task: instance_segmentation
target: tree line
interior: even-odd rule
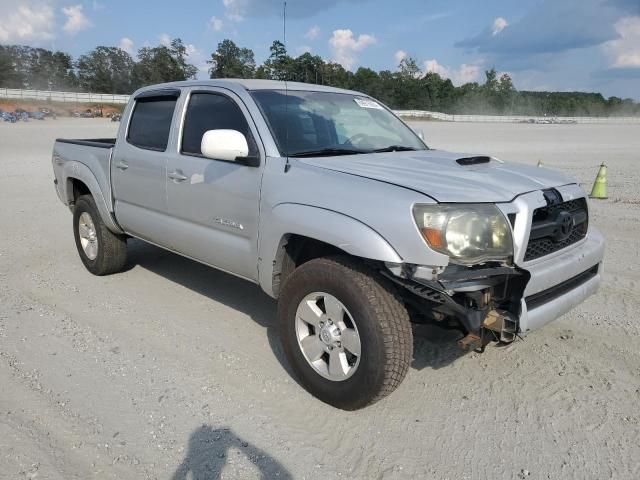
[[[606,98],[599,93],[517,91],[509,74],[498,75],[495,69],[486,70],[484,83],[472,82],[457,86],[437,73],[421,71],[414,58],[404,58],[395,71],[388,70],[376,71],[362,66],[353,73],[335,62],[325,60],[308,52],[296,57],[290,56],[282,42],[274,41],[270,48],[270,56],[260,65],[256,64],[254,53],[251,49],[241,47],[231,40],[226,39],[220,42],[208,61],[210,78],[251,78],[285,80],[326,85],[360,91],[379,99],[393,108],[437,111],[456,114],[494,114],[574,116],[640,115],[640,103],[614,96]],[[187,49],[181,39],[175,38],[167,45],[139,48],[135,59],[119,47],[100,46],[74,60],[68,53],[26,46],[0,45],[0,87],[90,92],[95,93],[129,94],[138,88],[151,84],[196,78],[199,69],[189,62]]]

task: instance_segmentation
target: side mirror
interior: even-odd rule
[[[424,131],[421,129],[417,128],[413,128],[414,133],[422,140],[424,141],[425,140]]]
[[[201,143],[201,152],[205,157],[218,160],[235,161],[238,157],[247,158],[249,151],[248,143],[244,135],[237,130],[225,129],[208,130],[203,135]]]

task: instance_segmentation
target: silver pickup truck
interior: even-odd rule
[[[393,391],[403,381],[412,360],[412,322],[432,322],[461,330],[460,347],[480,350],[491,341],[509,343],[567,312],[599,288],[604,247],[602,236],[589,224],[588,199],[573,179],[546,169],[505,162],[491,156],[450,153],[429,148],[419,136],[381,103],[362,93],[306,84],[255,80],[207,80],[155,85],[135,92],[125,110],[116,139],[56,140],[52,158],[57,194],[73,213],[73,227],[78,254],[88,270],[95,275],[118,273],[126,264],[127,238],[135,237],[253,282],[278,301],[278,322],[285,353],[300,382],[314,395],[335,407],[352,410],[367,406]]]

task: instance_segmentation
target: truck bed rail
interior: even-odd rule
[[[58,142],[79,145],[95,147],[100,148],[111,148],[115,145],[116,139],[114,138],[83,139],[67,139],[59,138],[55,140]]]

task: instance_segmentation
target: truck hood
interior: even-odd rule
[[[459,162],[459,159],[482,158],[482,156],[433,150],[396,152],[329,157],[298,159],[303,163],[317,167],[359,176],[396,185],[420,192],[439,202],[467,202],[472,203],[507,202],[519,195],[527,192],[569,184],[576,181],[561,173],[538,167],[514,163],[506,163],[496,159],[485,157],[477,163],[472,160]]]

